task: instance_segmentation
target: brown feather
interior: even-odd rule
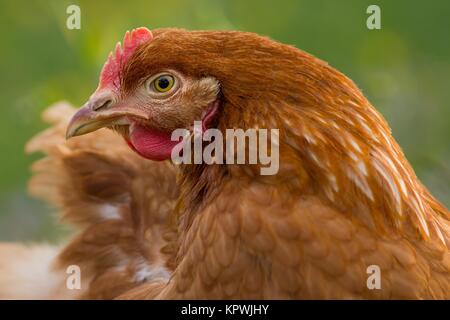
[[[56,263],[62,271],[72,264],[81,266],[82,278],[89,279],[84,297],[110,299],[129,289],[153,278],[168,277],[171,271],[165,268],[165,257],[159,250],[167,243],[163,238],[167,218],[178,195],[174,170],[170,163],[158,163],[144,160],[131,151],[117,134],[107,130],[101,130],[92,135],[65,141],[64,130],[71,116],[76,110],[63,103],[48,109],[44,115],[45,119],[55,123],[52,127],[31,140],[27,146],[28,152],[43,151],[47,156],[33,165],[33,177],[30,183],[30,193],[48,201],[58,209],[62,220],[79,228],[79,232],[60,253]]]

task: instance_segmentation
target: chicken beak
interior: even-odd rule
[[[123,103],[119,103],[115,102],[114,96],[111,92],[107,91],[105,92],[97,92],[92,95],[88,102],[80,108],[72,118],[67,128],[66,135],[66,139],[86,134],[105,127],[110,127],[114,125],[127,125],[131,124],[126,120],[130,117],[139,118],[146,120],[147,117],[138,109],[125,107]]]

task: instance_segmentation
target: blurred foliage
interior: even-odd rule
[[[296,46],[321,58],[352,78],[388,120],[395,136],[421,179],[441,201],[450,206],[450,43],[447,36],[450,26],[450,1],[443,0],[427,1],[306,0],[288,1],[235,0],[163,1],[144,0],[122,1],[76,1],[58,0],[50,1],[0,0],[0,28],[2,44],[0,52],[0,104],[2,113],[0,119],[0,241],[35,240],[55,241],[63,233],[50,215],[52,209],[26,195],[26,186],[30,164],[38,155],[26,156],[23,151],[24,145],[30,137],[45,127],[40,121],[40,112],[52,103],[63,99],[80,106],[96,87],[99,71],[108,53],[123,36],[125,30],[140,26],[152,28],[165,27],[181,27],[191,29],[232,29],[256,32]],[[382,11],[382,29],[371,31],[366,28],[366,8],[371,4],[378,4]],[[81,30],[67,30],[66,25],[66,7],[74,3],[81,7]]]

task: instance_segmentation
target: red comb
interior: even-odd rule
[[[145,42],[150,41],[153,37],[151,31],[144,27],[143,27],[132,30],[131,34],[128,30],[124,37],[122,47],[120,42],[118,42],[115,48],[115,52],[110,52],[108,59],[104,65],[100,75],[100,79],[99,88],[109,87],[118,88],[120,84],[119,77],[123,64],[129,59],[138,46]]]

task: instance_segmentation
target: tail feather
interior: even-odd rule
[[[65,141],[65,128],[75,109],[65,103],[58,103],[46,110],[43,116],[44,121],[51,123],[51,127],[30,140],[26,147],[27,153],[40,152],[45,154],[44,158],[35,162],[32,167],[32,177],[29,184],[29,190],[32,195],[48,202],[58,210],[63,221],[74,225],[79,232],[69,244],[60,251],[54,262],[58,270],[64,270],[70,265],[78,265],[81,269],[81,276],[89,280],[82,298],[113,298],[127,290],[155,278],[167,280],[171,273],[166,269],[165,257],[160,251],[166,244],[163,238],[165,232],[168,216],[173,207],[178,194],[175,182],[175,171],[171,164],[166,162],[154,162],[143,159],[131,151],[121,137],[109,130],[103,129],[89,135]]]

